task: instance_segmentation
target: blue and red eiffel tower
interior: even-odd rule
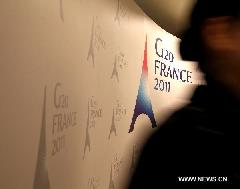
[[[146,37],[144,54],[144,58],[142,68],[142,72],[140,80],[140,85],[138,91],[137,100],[136,98],[136,103],[132,120],[129,131],[129,133],[133,131],[135,123],[139,115],[144,114],[148,116],[152,124],[152,128],[157,127],[157,126],[152,108],[152,105],[151,100],[149,94],[148,74],[148,70],[147,51],[147,37]]]

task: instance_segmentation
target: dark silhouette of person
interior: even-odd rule
[[[240,79],[240,9],[239,2],[235,0],[198,0],[193,9],[189,28],[184,32],[180,45],[180,52],[183,60],[197,61],[201,70],[205,75],[206,85],[198,86],[189,104],[178,110],[162,125],[159,128],[154,134],[150,136],[143,148],[135,170],[129,184],[129,189],[144,189],[167,188],[172,185],[193,184],[240,184],[240,157],[239,153],[240,145]]]

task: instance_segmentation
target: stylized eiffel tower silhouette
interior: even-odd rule
[[[90,188],[88,189],[96,189],[95,185],[92,179],[90,183]]]
[[[115,56],[114,66],[113,69],[111,77],[112,80],[113,76],[116,76],[118,82],[119,82],[119,78],[117,68],[117,57]]]
[[[148,116],[149,117],[152,124],[152,128],[157,127],[152,108],[152,105],[149,94],[148,73],[147,54],[147,36],[146,38],[144,54],[143,66],[142,67],[142,72],[140,81],[140,85],[138,91],[137,100],[136,98],[136,103],[132,120],[129,131],[129,133],[133,131],[134,129],[134,125],[138,116],[142,114],[144,114]]]
[[[91,188],[92,189],[96,189],[95,185],[92,183]]]
[[[94,21],[94,17],[93,19],[92,26],[91,35],[90,44],[88,53],[87,60],[88,61],[90,57],[92,58],[93,66],[95,66],[95,59],[94,44],[94,30],[95,26]]]
[[[87,147],[88,147],[90,153],[90,142],[89,127],[89,119],[90,121],[89,112],[89,101],[88,103],[88,113],[87,120],[86,133],[85,144],[84,148],[84,152],[83,159],[85,158],[85,155]]]
[[[38,152],[37,163],[36,168],[34,181],[33,185],[33,189],[50,189],[50,185],[49,181],[48,172],[46,164],[47,153],[46,144],[46,88],[45,86],[44,93],[43,111],[42,114],[42,122],[40,134],[39,145]]]
[[[134,171],[136,164],[136,154],[135,145],[133,145],[133,148],[131,162],[131,167],[130,168],[132,173]]]
[[[119,25],[120,23],[120,19],[119,15],[120,11],[120,0],[117,0],[118,2],[116,14],[114,20],[114,21],[118,21]]]
[[[114,131],[116,137],[117,135],[115,123],[115,119],[114,108],[113,110],[112,121],[110,131],[108,138],[109,140],[112,132],[113,133]]]
[[[113,178],[112,173],[112,164],[111,166],[110,177],[109,188],[107,189],[115,189]]]
[[[63,0],[59,0],[59,5],[60,13],[60,17],[62,21],[63,23],[64,21],[64,17],[63,4]]]

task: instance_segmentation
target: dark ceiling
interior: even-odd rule
[[[181,38],[181,34],[183,30],[187,27],[191,10],[196,0],[134,0],[151,19],[155,22],[162,28],[166,30],[168,32],[180,38]]]

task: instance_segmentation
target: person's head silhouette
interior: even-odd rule
[[[235,0],[230,0],[226,1],[220,0],[198,0],[192,12],[190,25],[183,35],[180,47],[180,52],[183,60],[198,61],[201,69],[206,74],[206,78],[208,82],[216,81],[238,96],[240,96],[240,9],[239,2]]]

